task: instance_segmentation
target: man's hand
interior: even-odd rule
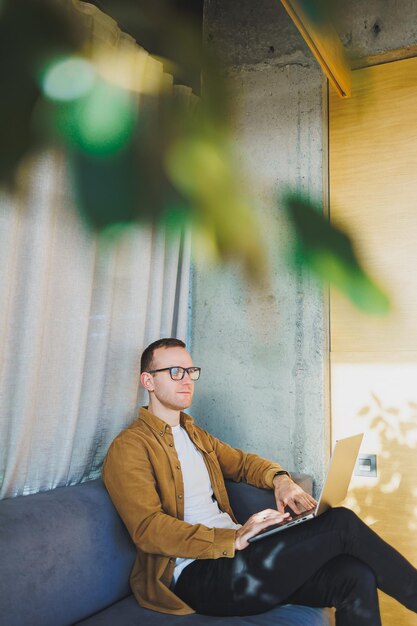
[[[235,550],[242,550],[249,545],[248,539],[254,536],[269,526],[282,522],[289,517],[289,513],[279,512],[273,509],[266,509],[251,516],[242,527],[237,530],[235,541]]]
[[[317,505],[317,501],[286,475],[280,475],[273,478],[274,491],[278,512],[283,513],[285,508],[287,505],[297,514],[301,513],[314,507]]]

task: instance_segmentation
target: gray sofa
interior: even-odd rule
[[[135,549],[123,524],[113,506],[101,481],[97,480],[75,486],[65,487],[33,495],[7,499],[0,502],[0,622],[8,626],[64,626],[78,624],[85,626],[195,626],[199,625],[212,626],[231,624],[261,626],[327,626],[329,622],[324,610],[297,606],[283,606],[262,614],[248,617],[222,618],[198,615],[176,616],[153,612],[140,607],[131,594],[128,579],[134,557]],[[244,521],[253,512],[273,505],[272,492],[255,488],[248,485],[229,482],[227,486],[233,510],[240,521]]]

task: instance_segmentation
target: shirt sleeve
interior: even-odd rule
[[[234,546],[236,531],[232,529],[216,528],[209,528],[202,524],[193,525],[179,519],[165,511],[162,506],[160,494],[160,487],[157,483],[154,470],[145,445],[134,434],[127,437],[119,437],[112,443],[103,465],[103,481],[120,516],[125,524],[134,543],[142,552],[174,557],[201,559],[214,559],[222,557],[233,557],[235,552]]]
[[[274,476],[277,471],[287,471],[280,465],[254,454],[248,453],[233,447],[217,438],[207,433],[210,439],[217,456],[224,477],[239,482],[243,481],[255,486],[263,488],[273,488],[273,480]]]

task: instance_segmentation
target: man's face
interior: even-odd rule
[[[170,373],[167,369],[166,371],[146,375],[148,383],[146,387],[149,391],[153,392],[157,401],[167,408],[174,410],[183,410],[191,406],[194,390],[194,384],[186,371],[183,379],[175,381],[171,379]],[[190,355],[185,348],[179,347],[171,347],[167,348],[161,347],[154,351],[152,363],[150,369],[154,370],[169,367],[180,366],[184,368],[193,367],[193,362]]]

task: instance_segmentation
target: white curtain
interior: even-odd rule
[[[138,406],[145,400],[139,386],[140,355],[145,346],[161,336],[174,336],[185,340],[187,332],[190,254],[190,235],[168,237],[162,229],[135,226],[127,230],[115,243],[106,243],[86,230],[74,207],[63,155],[51,151],[26,165],[19,191],[13,194],[3,192],[0,201],[0,498],[31,493],[98,477],[103,458],[112,439],[135,418]],[[122,40],[120,32],[112,20],[106,20],[107,32]],[[91,18],[91,29],[97,31],[97,23]]]

